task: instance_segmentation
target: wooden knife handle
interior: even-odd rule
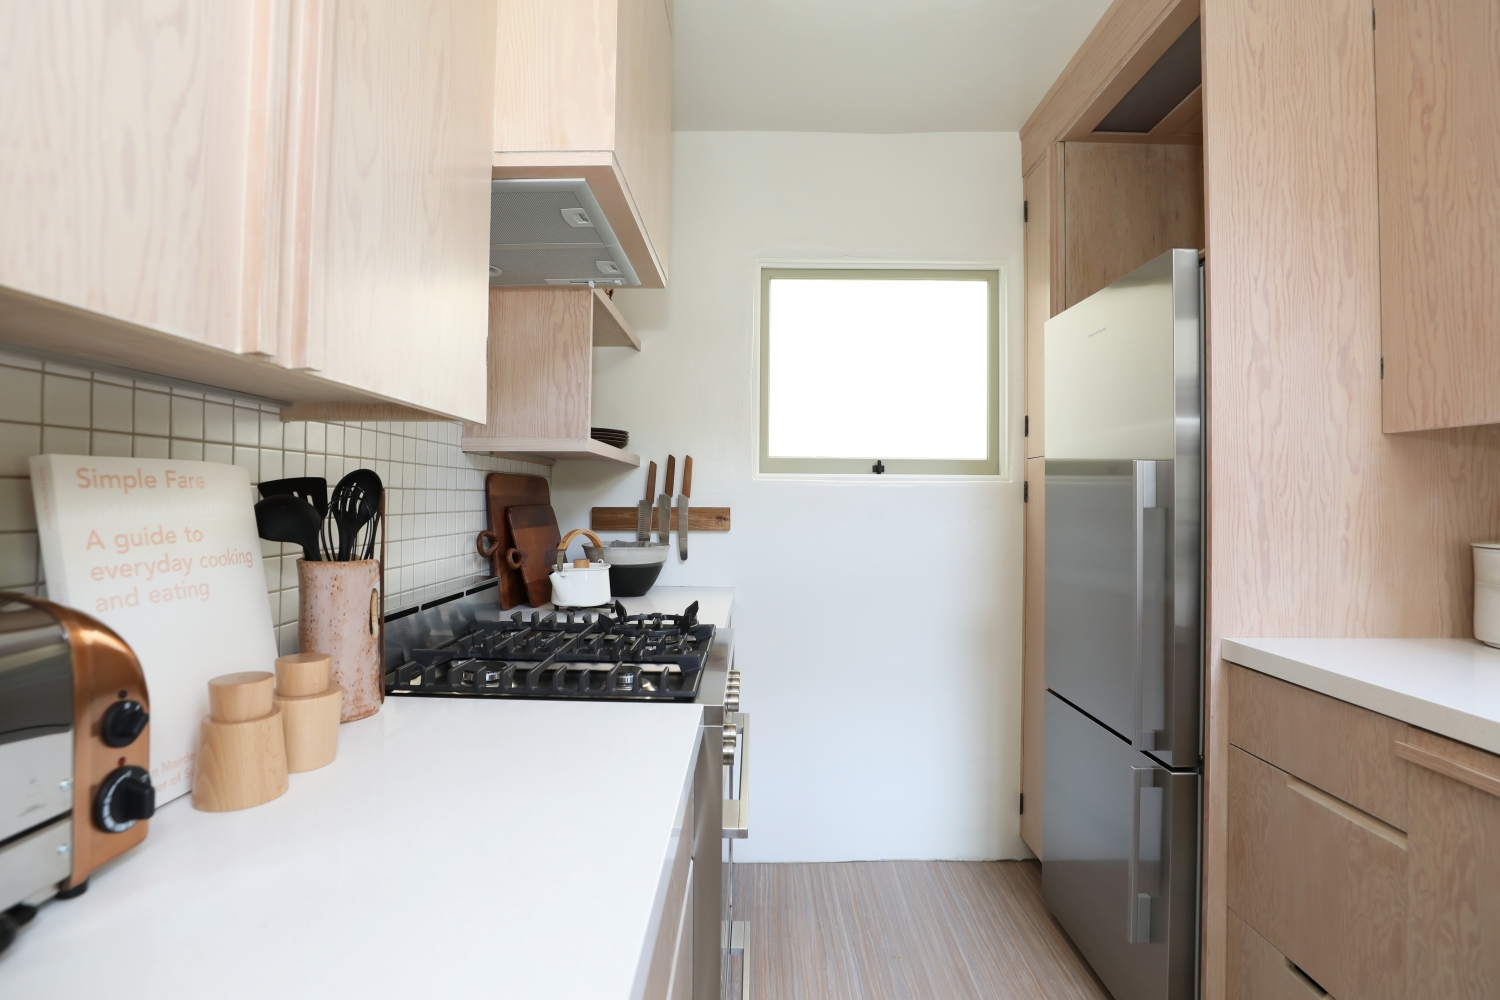
[[[675,475],[675,456],[669,455],[666,466],[664,489],[664,493],[670,497],[673,493],[673,487]]]
[[[649,465],[648,478],[645,495],[645,500],[655,503],[655,491],[657,472],[657,464],[653,460]]]
[[[690,497],[691,491],[693,460],[691,456],[685,456],[683,468],[683,477],[681,495],[685,497]]]

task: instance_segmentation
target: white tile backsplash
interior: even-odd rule
[[[490,470],[550,476],[549,467],[461,452],[461,425],[445,422],[283,423],[274,407],[71,367],[0,354],[0,587],[45,596],[45,577],[40,555],[26,459],[36,453],[93,454],[204,460],[241,465],[253,482],[295,476],[325,476],[332,483],[353,468],[373,467],[387,486],[387,610],[438,597],[488,576],[488,564],[475,552],[474,537],[485,525],[484,477]],[[268,597],[281,651],[295,651],[298,607],[296,547],[264,542]]]

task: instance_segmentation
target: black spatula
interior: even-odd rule
[[[320,561],[319,546],[319,531],[321,520],[313,505],[291,494],[275,494],[262,499],[254,507],[259,537],[263,539],[302,546],[307,561]]]

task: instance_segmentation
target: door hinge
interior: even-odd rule
[[[1023,481],[1023,503],[1029,502],[1029,481]]]
[[[1372,7],[1371,15],[1372,25],[1372,31],[1376,29],[1376,10]]]
[[[1024,815],[1024,793],[1020,793],[1019,798],[1019,812]]]
[[[1029,437],[1029,415],[1025,415],[1023,418],[1023,437]]]
[[[1380,362],[1380,378],[1383,380],[1385,376],[1385,364],[1384,359],[1385,358],[1381,357]]]
[[[1029,201],[1023,200],[1023,222],[1029,222]]]

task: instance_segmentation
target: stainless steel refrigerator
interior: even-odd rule
[[[1046,322],[1045,389],[1045,659],[1043,883],[1045,901],[1116,1000],[1186,1000],[1197,995],[1202,703],[1202,437],[1203,298],[1199,251],[1174,248]]]

